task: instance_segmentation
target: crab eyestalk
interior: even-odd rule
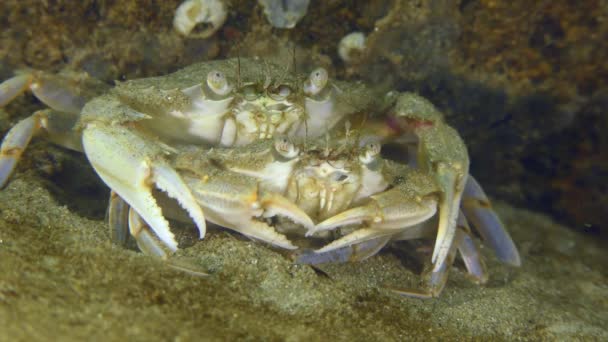
[[[329,77],[327,71],[323,68],[318,68],[313,70],[304,85],[304,91],[306,95],[313,96],[319,95],[325,88],[328,82]]]
[[[374,162],[380,154],[381,149],[381,145],[378,143],[368,143],[364,148],[362,153],[360,154],[359,159],[363,164],[368,165]]]
[[[341,111],[336,111],[336,103],[334,87],[329,84],[329,77],[327,71],[321,67],[312,71],[308,79],[305,83],[303,89],[305,96],[305,108],[307,115],[305,130],[300,130],[298,133],[299,136],[311,136],[316,137],[321,136],[337,124],[342,117]]]
[[[224,74],[219,71],[215,70],[208,73],[206,83],[208,89],[213,93],[207,95],[214,95],[220,97],[225,97],[231,93],[232,89],[227,80]]]

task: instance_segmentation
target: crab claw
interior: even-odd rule
[[[393,188],[371,196],[369,201],[363,205],[342,212],[320,223],[314,228],[313,232],[329,230],[346,225],[366,223],[369,228],[385,230],[402,230],[427,220],[435,214],[437,209],[436,184],[429,176],[408,167],[402,166],[393,171],[403,180]]]
[[[373,239],[400,234],[426,221],[435,215],[437,210],[436,185],[427,177],[418,171],[404,168],[400,173],[406,179],[393,188],[372,196],[367,204],[343,212],[320,223],[315,227],[315,231],[329,230],[340,226],[363,223],[368,228],[358,229],[316,251],[318,253],[328,252],[343,247],[362,243]]]
[[[193,193],[198,203],[203,209],[208,220],[223,227],[231,229],[249,237],[260,240],[285,249],[297,249],[288,239],[262,220],[270,217],[279,216],[285,217],[311,230],[314,224],[308,215],[286,198],[276,193],[260,191],[258,182],[255,178],[230,172],[223,169],[217,170],[211,163],[197,168],[196,176],[193,172],[184,172],[183,178]]]
[[[204,215],[194,197],[177,172],[170,167],[163,158],[163,152],[158,146],[148,143],[141,137],[124,127],[120,126],[111,126],[100,123],[89,123],[83,131],[83,145],[87,157],[97,173],[105,183],[129,204],[143,219],[151,228],[163,243],[172,251],[177,250],[177,243],[161,210],[152,194],[153,185],[164,191],[173,198],[187,211],[198,227],[201,238],[205,235],[206,228]]]
[[[462,203],[462,209],[468,219],[473,225],[482,237],[485,242],[493,249],[497,257],[503,262],[513,266],[521,266],[521,261],[518,250],[509,234],[504,227],[501,221],[492,208],[491,204],[482,188],[479,184],[473,177],[469,175],[464,191]]]
[[[436,213],[436,200],[432,198],[421,199],[420,202],[409,202],[402,197],[398,189],[393,189],[379,195],[371,196],[372,200],[367,205],[347,210],[324,221],[316,225],[314,229],[310,234],[321,231],[330,230],[342,226],[366,222],[371,227],[378,229],[401,229],[415,225],[428,219]]]
[[[314,228],[314,223],[310,217],[292,202],[283,196],[276,193],[266,193],[262,195],[261,202],[264,212],[263,217],[271,217],[279,215],[289,219],[294,222],[301,225],[309,230]]]

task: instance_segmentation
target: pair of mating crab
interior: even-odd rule
[[[114,240],[124,242],[129,231],[144,252],[165,258],[178,247],[160,205],[167,196],[177,201],[195,223],[202,239],[206,232],[206,220],[281,248],[297,249],[287,236],[304,236],[308,240],[332,241],[318,250],[300,253],[298,261],[312,264],[333,261],[362,260],[375,254],[390,241],[415,239],[436,236],[428,287],[420,296],[437,296],[441,291],[457,251],[461,255],[469,272],[481,283],[486,279],[481,260],[467,223],[468,219],[502,262],[514,265],[520,264],[518,252],[477,182],[468,173],[469,161],[465,145],[455,130],[445,123],[441,113],[425,99],[412,93],[391,93],[382,95],[360,83],[330,81],[325,69],[316,69],[307,76],[294,75],[277,66],[253,59],[237,59],[196,64],[166,76],[128,81],[112,87],[81,74],[69,73],[54,75],[33,71],[20,73],[0,85],[0,107],[28,89],[51,109],[39,111],[15,125],[5,136],[0,153],[0,186],[4,185],[31,137],[44,130],[53,142],[84,152],[97,173],[112,190],[109,208],[109,218]],[[395,146],[391,160],[380,154],[380,146]]]

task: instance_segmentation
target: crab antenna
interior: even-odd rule
[[[283,73],[282,73],[280,78],[276,80],[275,85],[276,86],[277,86],[284,82],[285,80],[288,76],[290,67],[287,62],[286,64],[285,62],[285,69]],[[295,47],[295,44],[294,45]]]
[[[345,132],[345,138],[344,143],[345,147],[349,144],[350,140],[351,130],[351,124],[350,120],[346,120],[344,124]]]
[[[304,139],[304,144],[305,150],[307,150],[307,146],[308,130],[308,121],[306,118],[304,121],[305,132]]]
[[[241,70],[240,51],[240,42],[238,42],[237,45],[237,88],[240,89],[241,87]]]
[[[326,130],[325,137],[325,144],[326,142],[325,150],[325,157],[328,158],[330,153],[329,148],[329,143],[330,137],[329,139],[329,134]]]
[[[263,89],[266,90],[271,84],[272,83],[272,79],[270,75],[270,65],[267,60],[263,60],[264,68],[264,78]]]
[[[296,46],[295,41],[292,46],[292,54],[293,70],[294,76],[297,76],[297,72],[296,55]]]
[[[350,128],[351,130],[351,124],[350,120],[346,120],[344,126],[345,124],[345,132],[346,136],[349,136],[351,131]]]

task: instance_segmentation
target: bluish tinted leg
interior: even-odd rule
[[[470,276],[472,277],[477,284],[485,284],[488,279],[487,271],[479,250],[472,237],[470,234],[470,229],[462,211],[461,212],[459,218],[459,227],[462,227],[457,231],[458,237],[457,236],[458,242],[457,248],[460,255]]]
[[[304,251],[297,255],[296,263],[303,264],[310,264],[312,265],[326,263],[336,263],[355,262],[364,260],[376,254],[387,244],[390,239],[390,236],[386,236],[367,241],[322,253],[316,253],[315,251],[311,250]]]
[[[521,260],[516,246],[497,215],[494,211],[484,191],[475,179],[469,175],[464,191],[462,203],[461,207],[468,221],[472,224],[482,237],[484,241],[489,247],[493,249],[497,256],[502,262],[515,266],[521,266]]]
[[[108,209],[108,220],[110,231],[111,242],[119,246],[125,247],[129,238],[129,205],[117,194],[113,191],[111,191]]]

